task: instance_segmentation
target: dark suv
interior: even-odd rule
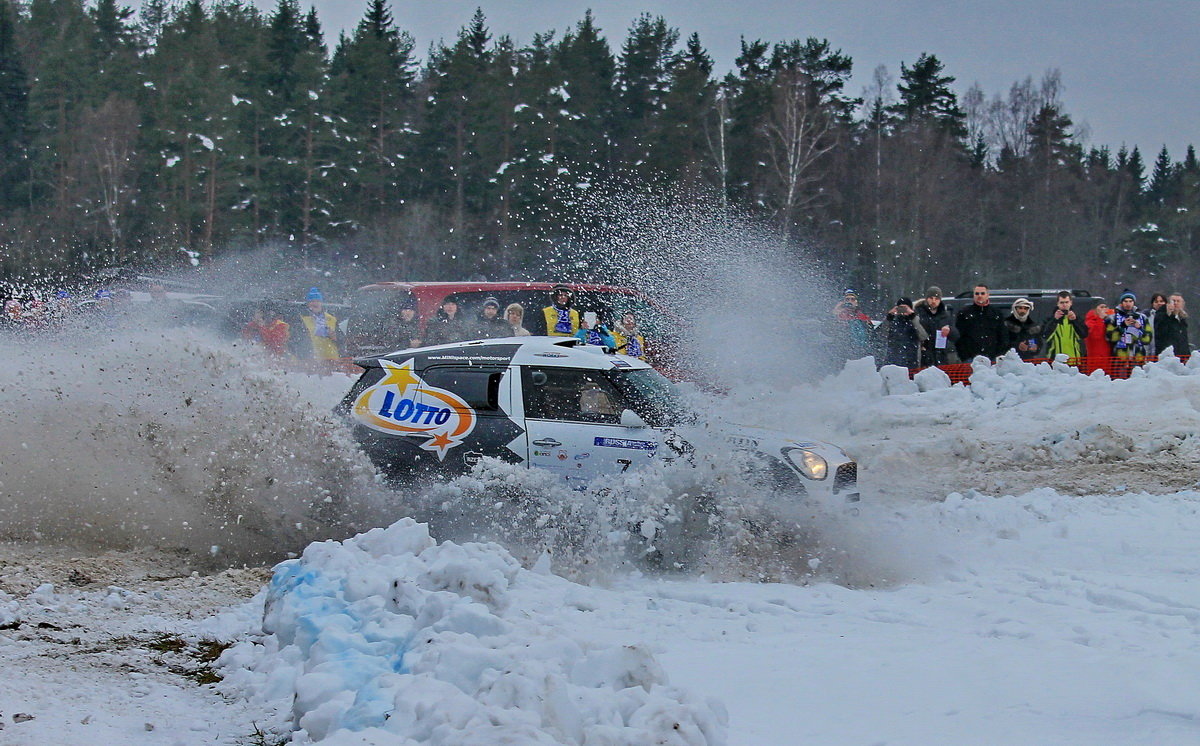
[[[1065,289],[1073,295],[1072,309],[1081,317],[1098,304],[1105,301],[1103,297],[1093,295],[1087,290],[1059,288],[1061,289],[990,289],[990,304],[1005,315],[1009,314],[1013,302],[1019,298],[1027,298],[1034,306],[1032,317],[1036,320],[1040,321],[1052,315],[1056,308],[1058,294]],[[952,298],[944,298],[943,302],[954,314],[973,304],[973,289],[960,293]]]

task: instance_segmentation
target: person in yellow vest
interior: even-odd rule
[[[615,325],[612,334],[616,341],[616,353],[622,354],[644,360],[646,356],[646,342],[637,324],[635,315],[631,312],[622,313],[621,323]]]
[[[314,287],[308,291],[306,298],[306,310],[301,312],[301,320],[307,332],[307,339],[311,347],[311,358],[321,361],[331,361],[340,358],[337,335],[337,318],[323,309],[323,296],[318,288]]]
[[[542,309],[545,318],[546,334],[550,336],[570,337],[575,335],[580,329],[580,318],[579,313],[576,309],[572,308],[573,294],[566,285],[556,285],[551,291],[552,304]]]

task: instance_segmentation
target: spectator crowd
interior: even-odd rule
[[[1135,293],[1125,290],[1112,307],[1101,301],[1085,312],[1075,307],[1077,299],[1071,291],[1058,292],[1053,310],[1038,316],[1033,301],[1019,296],[1004,311],[994,305],[988,285],[979,282],[972,291],[971,302],[956,313],[944,302],[941,289],[931,285],[919,300],[901,296],[880,320],[873,320],[860,306],[858,293],[848,288],[832,310],[831,343],[843,360],[873,355],[883,364],[915,368],[970,362],[979,355],[993,360],[1013,350],[1024,360],[1053,359],[1060,355],[1089,368],[1105,367],[1111,360],[1136,365],[1171,348],[1176,356],[1189,356],[1188,317],[1182,293],[1153,294],[1146,309],[1139,308]],[[466,313],[454,296],[447,296],[430,318],[422,320],[411,297],[394,312],[370,319],[366,316],[339,319],[318,287],[309,288],[301,304],[263,301],[225,317],[225,332],[261,347],[267,355],[278,360],[309,361],[318,369],[331,369],[344,359],[421,346],[531,335],[525,321],[531,316],[548,336],[575,337],[585,344],[603,346],[619,354],[646,359],[648,346],[635,314],[579,310],[570,286],[555,285],[544,306],[529,311],[518,302],[503,307],[495,297],[484,298],[474,313]],[[42,298],[7,297],[3,302],[0,326],[24,333],[78,326],[112,330],[134,323],[187,326],[196,306],[171,298],[161,284],[153,284],[136,299],[128,289],[99,289],[82,298],[62,289]]]
[[[1135,365],[1170,348],[1176,356],[1189,356],[1188,317],[1182,293],[1154,294],[1147,309],[1139,309],[1135,293],[1125,290],[1114,307],[1101,302],[1085,313],[1076,310],[1074,293],[1063,290],[1056,295],[1054,310],[1042,319],[1034,316],[1034,303],[1023,297],[1016,298],[1006,312],[994,307],[988,285],[981,283],[973,287],[971,304],[954,313],[944,304],[940,288],[931,285],[917,302],[901,296],[878,324],[860,309],[858,293],[848,288],[832,310],[838,345],[848,359],[874,354],[885,364],[914,368],[970,362],[979,355],[993,360],[1013,350],[1024,360],[1053,359],[1062,354],[1075,364],[1091,362],[1089,368],[1103,367],[1109,359]]]
[[[302,305],[265,300],[221,313],[205,303],[189,302],[171,298],[162,284],[150,284],[149,291],[135,294],[125,289],[99,289],[81,298],[67,291],[56,291],[48,301],[11,296],[3,300],[0,328],[23,336],[66,329],[118,330],[135,326],[164,327],[217,324],[225,333],[261,347],[268,356],[279,361],[302,362],[317,370],[333,370],[344,358],[382,354],[401,349],[483,339],[530,336],[532,332],[525,326],[526,308],[515,302],[502,309],[496,297],[486,297],[475,314],[467,316],[454,296],[446,297],[433,315],[422,324],[413,299],[406,299],[393,315],[340,319],[326,304],[321,289],[312,286],[304,296]],[[645,359],[648,345],[633,313],[625,312],[614,322],[595,311],[581,312],[574,307],[574,292],[566,285],[554,286],[544,307],[536,311],[544,317],[548,336],[576,337],[583,343],[607,347],[615,353]]]

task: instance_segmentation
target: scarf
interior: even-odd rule
[[[587,344],[599,346],[603,346],[604,342],[603,338],[597,330],[590,329],[586,331],[585,339]],[[556,324],[556,329],[558,328]]]
[[[558,319],[554,328],[555,333],[570,334],[572,329],[570,314],[570,307],[561,307],[554,305],[553,308],[558,312]]]
[[[330,335],[326,314],[323,312],[318,314],[313,314],[314,324],[314,335],[318,337],[323,337],[328,338]]]
[[[643,353],[642,345],[636,335],[628,338],[626,345],[626,355],[634,357],[641,357]]]

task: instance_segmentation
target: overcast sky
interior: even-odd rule
[[[494,35],[509,34],[519,46],[529,42],[534,32],[570,29],[590,7],[615,54],[633,21],[643,11],[662,16],[685,37],[696,31],[722,74],[733,66],[741,36],[773,42],[812,36],[824,39],[853,58],[855,75],[848,92],[858,96],[880,63],[897,79],[901,61],[911,65],[923,51],[937,55],[960,94],[977,81],[989,98],[1029,75],[1037,82],[1048,68],[1061,70],[1066,112],[1089,131],[1088,144],[1139,145],[1148,165],[1165,143],[1174,161],[1182,159],[1187,144],[1200,144],[1200,0],[823,0],[592,0],[392,0],[396,25],[414,35],[422,59],[431,42],[452,40],[480,6]],[[302,7],[317,6],[331,50],[342,29],[352,29],[364,12],[367,0],[301,0]],[[258,0],[265,8],[275,5],[271,0]]]

